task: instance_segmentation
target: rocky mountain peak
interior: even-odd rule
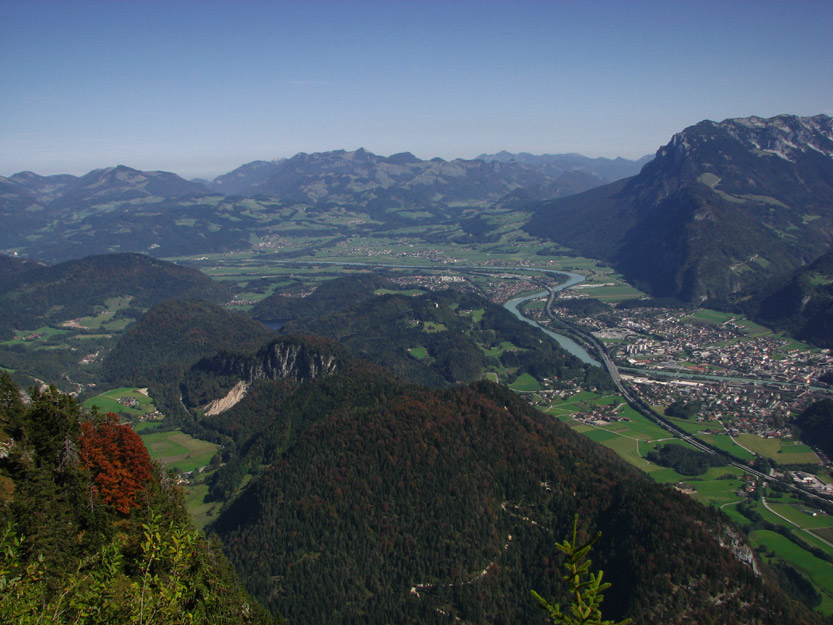
[[[766,119],[754,116],[745,118],[725,120],[719,124],[729,135],[753,149],[765,154],[772,154],[793,163],[796,152],[806,153],[811,149],[828,157],[833,157],[833,118],[823,115],[811,117],[802,117],[791,115],[780,115],[772,118]]]
[[[685,159],[696,154],[697,159],[704,155],[725,155],[729,150],[742,149],[759,156],[774,156],[793,163],[800,155],[815,152],[833,159],[833,118],[825,115],[802,117],[791,115],[781,115],[771,118],[751,117],[728,119],[718,122],[708,120],[687,128],[673,136],[670,142],[657,151],[656,161],[665,165],[672,163],[678,166]]]

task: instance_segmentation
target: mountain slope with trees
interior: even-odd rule
[[[166,414],[184,416],[178,383],[187,369],[202,358],[224,350],[256,348],[275,335],[271,330],[241,314],[227,311],[214,304],[200,300],[168,300],[152,308],[134,325],[127,330],[112,350],[106,356],[103,364],[104,378],[113,386],[125,385],[150,387],[158,407]]]
[[[9,334],[12,329],[34,329],[46,324],[53,324],[92,314],[104,305],[107,298],[129,296],[131,308],[141,310],[173,297],[197,297],[216,302],[228,300],[231,296],[227,288],[195,269],[137,254],[104,254],[52,265],[45,265],[33,262],[21,265],[21,261],[14,260],[16,269],[0,277],[0,304],[4,312],[0,324],[0,330]]]
[[[211,528],[223,538],[230,557],[255,595],[293,622],[320,623],[447,622],[449,618],[491,623],[544,622],[529,594],[531,588],[561,598],[565,588],[553,573],[561,567],[551,543],[565,535],[576,512],[582,520],[582,536],[600,529],[604,536],[594,549],[594,562],[614,585],[607,591],[604,612],[607,618],[633,617],[636,622],[690,623],[695,622],[816,623],[819,618],[779,593],[766,569],[762,578],[750,564],[755,557],[721,514],[654,483],[591,442],[525,405],[508,390],[488,383],[437,392],[394,383],[369,398],[363,391],[367,378],[342,379],[342,399],[287,445],[277,460],[227,507]]]
[[[797,337],[822,347],[833,348],[833,254],[829,253],[820,257],[810,264],[797,270],[787,283],[762,299],[753,312],[763,322],[784,330]]]
[[[485,370],[500,371],[509,383],[525,373],[539,380],[546,378],[579,380],[588,388],[606,388],[609,382],[597,368],[584,365],[551,341],[542,341],[539,331],[520,321],[504,308],[477,294],[450,290],[407,295],[394,293],[377,295],[367,287],[363,292],[353,288],[356,278],[327,281],[307,298],[281,298],[285,310],[305,311],[297,319],[288,319],[282,330],[292,333],[325,336],[339,341],[357,355],[383,366],[413,382],[434,386],[473,382],[483,376]],[[321,305],[333,300],[329,294],[342,297],[326,307]],[[375,280],[364,278],[370,284],[377,284]],[[253,314],[263,314],[257,306]]]
[[[82,414],[76,401],[53,390],[30,391],[28,406],[23,404],[20,391],[4,372],[0,378],[0,622],[24,625],[46,622],[57,624],[82,623],[96,624],[135,623],[151,624],[235,622],[267,625],[273,618],[247,595],[216,543],[210,543],[192,528],[183,506],[181,493],[168,475],[152,464],[141,440],[129,426],[119,425],[115,415]]]
[[[754,117],[702,122],[679,133],[635,177],[568,198],[538,205],[535,216],[526,227],[529,231],[546,235],[586,256],[607,259],[637,285],[659,296],[673,296],[696,303],[729,304],[738,302],[764,287],[768,281],[784,277],[828,251],[833,240],[833,120],[829,116],[801,117],[784,115],[768,119]]]

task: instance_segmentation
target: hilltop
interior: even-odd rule
[[[448,615],[468,621],[532,622],[540,617],[528,594],[531,587],[558,596],[562,590],[554,579],[555,555],[552,543],[563,535],[574,512],[579,512],[584,532],[604,531],[593,560],[613,583],[604,607],[610,618],[631,616],[640,622],[681,623],[716,618],[723,622],[812,623],[817,618],[784,597],[767,581],[769,574],[721,515],[652,482],[586,439],[528,407],[508,390],[486,383],[439,392],[406,386],[366,370],[330,375],[295,387],[275,386],[268,406],[273,415],[297,414],[298,407],[316,405],[316,419],[298,430],[283,418],[268,431],[294,433],[270,445],[257,436],[238,438],[238,448],[273,449],[269,469],[256,477],[211,526],[227,544],[229,555],[256,596],[294,622],[446,622]]]
[[[3,263],[9,268],[0,277],[0,303],[4,311],[0,326],[8,334],[12,328],[33,329],[45,324],[53,324],[92,314],[110,298],[128,296],[131,300],[131,308],[142,309],[173,297],[198,297],[216,302],[230,299],[230,294],[226,288],[195,269],[137,254],[106,254],[86,257],[53,265],[15,259]]]

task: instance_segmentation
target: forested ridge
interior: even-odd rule
[[[502,307],[477,294],[451,290],[408,295],[393,293],[375,295],[377,288],[394,286],[378,276],[370,275],[336,279],[323,283],[308,297],[269,297],[251,312],[259,319],[284,321],[283,332],[325,336],[340,342],[358,356],[381,365],[414,382],[437,387],[472,382],[482,377],[485,370],[511,371],[508,383],[526,372],[538,379],[546,377],[581,381],[588,388],[603,388],[611,386],[609,380],[598,368],[585,365],[550,341],[543,341],[539,331],[520,321]],[[424,351],[425,356],[419,359],[413,355],[415,348]]]
[[[170,417],[186,417],[180,399],[179,381],[188,368],[201,359],[224,349],[253,349],[275,335],[267,327],[240,314],[228,311],[206,301],[191,299],[172,299],[153,307],[134,325],[128,329],[113,350],[106,355],[103,367],[107,382],[115,386],[123,384],[149,387],[158,407]]]
[[[473,623],[545,622],[528,593],[532,588],[564,598],[556,573],[561,563],[551,544],[562,537],[576,512],[581,516],[583,533],[604,532],[593,558],[614,585],[607,593],[604,611],[607,618],[631,617],[643,623],[815,623],[819,619],[772,587],[768,568],[761,577],[749,564],[754,556],[720,513],[654,483],[596,445],[525,405],[508,390],[492,383],[434,391],[393,381],[364,394],[366,378],[340,377],[340,398],[294,438],[286,438],[285,449],[224,511],[210,528],[222,537],[230,557],[250,590],[268,606],[297,623],[449,622],[450,617]]]
[[[132,296],[131,308],[143,310],[173,297],[198,297],[207,301],[220,302],[231,298],[226,287],[197,270],[138,254],[104,254],[65,262],[54,265],[44,265],[31,261],[4,262],[0,270],[0,304],[4,312],[0,322],[0,337],[9,336],[12,329],[33,329],[48,323],[57,323],[90,314],[108,298],[116,296]]]

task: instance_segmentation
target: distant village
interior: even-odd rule
[[[651,405],[668,406],[676,401],[699,404],[698,421],[715,421],[715,430],[732,434],[751,433],[766,437],[792,437],[788,420],[818,399],[833,396],[833,387],[819,378],[833,371],[833,356],[829,350],[799,349],[799,344],[774,334],[752,335],[741,319],[731,318],[720,323],[710,323],[693,318],[688,310],[663,308],[611,308],[595,316],[578,316],[569,307],[556,305],[553,310],[558,316],[588,330],[606,344],[624,379]],[[561,301],[577,297],[571,293]]]

